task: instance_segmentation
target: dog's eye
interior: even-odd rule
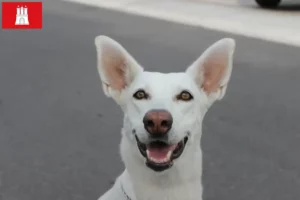
[[[134,93],[133,97],[136,99],[140,100],[143,99],[147,99],[148,97],[148,96],[144,90],[139,90],[135,93]]]
[[[178,96],[177,94],[177,99],[180,100],[185,101],[189,101],[193,99],[193,97],[190,93],[186,91],[182,91]]]

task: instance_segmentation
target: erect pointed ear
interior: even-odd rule
[[[108,37],[100,35],[95,38],[95,42],[97,53],[97,66],[99,74],[101,79],[104,92],[107,96],[112,97],[118,101],[119,96],[123,89],[125,89],[133,81],[137,74],[143,71],[143,69],[123,47],[119,43]]]
[[[235,48],[235,41],[229,38],[225,38],[218,41],[212,45],[186,70],[187,74],[193,78],[200,89],[204,91],[209,98],[213,100],[221,100],[225,94],[229,80],[231,76],[232,68],[233,56]]]

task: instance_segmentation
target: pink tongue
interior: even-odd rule
[[[148,152],[148,156],[155,159],[160,160],[161,160],[167,157],[168,152],[171,151],[175,150],[176,146],[177,147],[176,143],[175,145],[171,145],[166,147],[161,148],[160,146],[160,148],[148,146],[147,148]]]

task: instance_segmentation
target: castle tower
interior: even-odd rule
[[[28,9],[25,5],[25,7],[21,6],[20,8],[19,5],[16,9],[16,18],[15,25],[29,25],[28,14]]]

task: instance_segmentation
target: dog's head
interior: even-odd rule
[[[222,99],[226,91],[227,85],[231,75],[232,67],[232,59],[235,47],[235,43],[233,39],[223,39],[210,46],[184,73],[174,73],[164,74],[156,72],[146,72],[120,44],[113,40],[105,36],[98,36],[95,40],[98,62],[98,68],[104,91],[106,95],[113,98],[122,109],[124,113],[124,131],[123,135],[129,143],[131,148],[138,153],[140,158],[145,160],[146,165],[155,171],[162,171],[170,168],[188,147],[198,146],[201,135],[201,128],[202,120],[208,108],[212,105],[214,101]]]

